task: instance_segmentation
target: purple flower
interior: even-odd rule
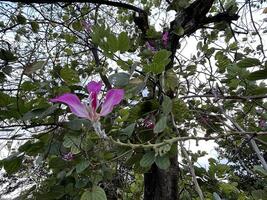
[[[162,35],[162,39],[163,45],[165,48],[168,46],[169,36],[169,32],[164,31]]]
[[[266,128],[267,124],[265,119],[261,118],[259,122],[259,127],[263,129]]]
[[[67,161],[71,161],[74,160],[74,155],[70,152],[68,153],[63,155],[62,158]]]
[[[87,21],[82,21],[82,24],[86,31],[90,32],[92,27],[92,25],[90,21],[86,22]]]
[[[156,50],[156,48],[149,43],[151,42],[146,42],[146,47],[153,52],[157,51]]]
[[[124,90],[122,89],[112,89],[108,90],[106,94],[105,99],[102,103],[99,102],[98,97],[99,92],[101,91],[102,84],[101,80],[100,82],[90,81],[87,86],[87,90],[89,94],[89,104],[85,104],[81,102],[77,95],[71,93],[67,93],[55,98],[49,100],[52,102],[58,102],[66,104],[70,109],[73,114],[79,117],[87,119],[93,122],[95,122],[99,121],[100,117],[108,115],[113,110],[114,106],[118,105],[122,100],[124,96]],[[101,104],[101,108],[100,112],[97,112],[98,109],[100,105]]]

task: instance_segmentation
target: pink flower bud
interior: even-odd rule
[[[143,126],[148,129],[153,129],[155,125],[155,123],[151,118],[153,117],[149,116],[145,118],[143,122]]]
[[[167,48],[169,39],[169,32],[165,32],[165,30],[162,35],[162,39],[163,45],[166,49]]]

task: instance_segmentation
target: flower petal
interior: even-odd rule
[[[99,93],[101,91],[102,83],[101,81],[97,82],[96,81],[92,81],[87,84],[87,89],[89,94],[92,93]]]
[[[77,95],[69,93],[67,93],[52,99],[50,99],[50,101],[55,103],[60,102],[65,104],[68,105],[72,113],[79,117],[84,118],[89,118],[88,111],[87,113],[86,106],[83,104],[82,104],[80,100],[77,96]]]
[[[114,106],[120,103],[124,96],[124,90],[122,89],[112,89],[107,92],[106,97],[101,109],[100,115],[103,116],[107,115],[108,114],[112,111]]]
[[[101,91],[102,83],[101,81],[98,82],[92,81],[87,84],[87,90],[89,94],[89,97],[91,101],[91,105],[94,110],[94,112],[97,108],[99,103],[97,97],[98,93]]]

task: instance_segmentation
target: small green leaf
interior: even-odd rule
[[[12,67],[10,65],[6,65],[6,66],[2,68],[2,70],[5,74],[10,75],[12,71]]]
[[[176,35],[181,36],[184,34],[184,28],[181,26],[180,26],[176,28],[174,32]]]
[[[105,192],[101,187],[97,186],[92,186],[94,187],[90,190],[85,191],[82,195],[80,200],[107,200],[107,198]]]
[[[32,30],[34,33],[38,33],[39,29],[39,24],[35,21],[31,21],[30,23]]]
[[[17,60],[17,57],[15,56],[14,55],[11,51],[2,49],[0,49],[0,59],[5,60],[3,61],[11,62]]]
[[[137,123],[133,123],[131,124],[121,131],[129,137],[131,137],[133,132],[134,132],[134,131],[136,124]]]
[[[172,101],[168,96],[164,95],[163,100],[162,106],[163,112],[165,115],[169,114],[172,110]]]
[[[158,133],[163,132],[167,125],[167,117],[165,116],[161,117],[160,119],[156,124],[153,131],[155,132],[153,133]]]
[[[237,66],[243,68],[245,68],[257,66],[261,65],[261,63],[258,59],[254,58],[245,58],[243,59],[237,63]]]
[[[120,73],[116,73],[109,76],[109,80],[111,84],[112,84],[116,87],[123,87],[129,84],[130,75],[128,73],[122,72],[118,72]]]
[[[121,32],[118,37],[119,50],[122,52],[127,52],[125,51],[129,50],[130,46],[130,41],[126,32]]]
[[[178,87],[179,81],[179,80],[176,73],[172,70],[174,69],[171,69],[165,72],[165,90],[168,91],[176,91],[174,90]]]
[[[154,163],[155,159],[155,152],[153,151],[148,151],[147,153],[143,155],[142,159],[140,161],[140,166],[145,168],[148,167],[149,167]]]
[[[67,67],[64,68],[60,70],[60,75],[62,79],[66,82],[70,84],[78,83],[80,80],[79,81],[79,76],[75,70],[74,72],[74,70]]]
[[[78,20],[72,23],[72,28],[77,31],[82,31],[83,29],[83,27],[80,21]]]
[[[43,68],[46,63],[46,61],[38,61],[34,62],[30,64],[25,66],[24,71],[24,72],[26,75],[30,75],[38,70]]]
[[[161,169],[165,170],[169,168],[170,164],[170,161],[168,156],[166,155],[162,155],[164,156],[157,156],[155,162],[157,166]]]
[[[20,24],[24,24],[22,25],[26,24],[27,21],[25,17],[21,14],[17,15],[17,22]]]
[[[83,172],[89,165],[89,161],[85,160],[86,161],[82,161],[76,165],[76,172],[79,173]]]

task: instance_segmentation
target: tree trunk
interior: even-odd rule
[[[176,157],[171,158],[171,164],[169,168],[170,169],[164,170],[160,169],[155,165],[157,164],[153,164],[149,172],[145,173],[144,176],[144,200],[178,200],[178,177],[179,171],[177,159],[177,155]]]

